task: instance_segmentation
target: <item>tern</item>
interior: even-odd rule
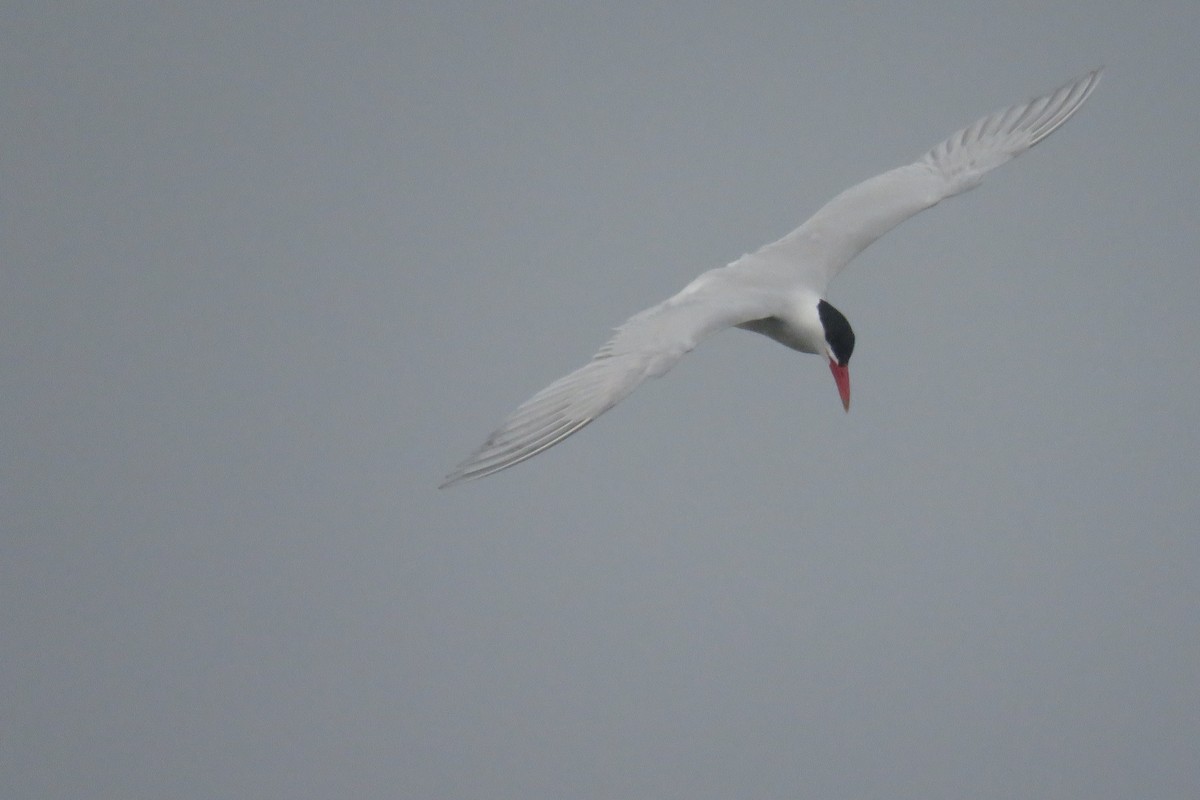
[[[881,236],[919,212],[979,185],[984,175],[1039,143],[1074,115],[1097,86],[1102,68],[1092,71],[1047,94],[990,114],[947,138],[914,163],[880,174],[841,192],[793,232],[725,266],[704,272],[677,294],[637,314],[622,324],[586,365],[552,383],[519,406],[479,448],[447,476],[441,487],[492,474],[531,458],[567,438],[616,405],[649,377],[661,377],[704,338],[731,326],[761,334],[797,351],[826,357],[845,410],[850,406],[849,364],[856,338],[847,318],[824,298],[829,284],[847,263]]]

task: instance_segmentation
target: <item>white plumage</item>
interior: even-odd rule
[[[727,266],[705,272],[676,295],[629,318],[587,364],[550,385],[522,404],[473,454],[448,475],[442,486],[492,474],[536,455],[574,433],[617,404],[647,378],[661,376],[706,336],[732,326],[760,332],[798,351],[827,355],[848,409],[849,398],[847,363],[854,339],[847,323],[840,342],[827,317],[831,309],[823,299],[829,282],[861,251],[901,222],[945,199],[978,186],[985,174],[1037,144],[1070,118],[1099,84],[1099,68],[1044,96],[998,111],[953,134],[915,162],[861,182],[836,196],[796,230]]]

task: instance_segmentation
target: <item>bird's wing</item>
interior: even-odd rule
[[[552,383],[517,408],[480,448],[448,475],[440,488],[462,481],[482,477],[512,466],[535,455],[565,439],[617,404],[649,377],[660,377],[706,336],[732,326],[773,315],[778,309],[779,297],[763,291],[712,282],[713,290],[685,290],[677,295],[628,319],[586,365]]]
[[[804,283],[823,295],[829,282],[857,254],[901,222],[944,199],[978,186],[986,173],[1028,150],[1066,122],[1081,106],[1098,84],[1101,69],[1097,69],[1041,97],[995,112],[950,136],[916,162],[873,177],[839,194],[800,227],[783,238],[760,249],[752,258],[800,272]]]

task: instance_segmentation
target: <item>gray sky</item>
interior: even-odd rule
[[[397,4],[8,3],[0,16],[0,427],[0,795],[6,798],[1047,798],[1190,798],[1200,782],[1200,231],[1199,3],[1078,2],[1047,4],[728,4]],[[975,191],[913,219],[869,250],[833,285],[831,299],[855,325],[854,411],[844,415],[825,364],[748,333],[722,333],[566,444],[486,481],[438,493],[438,480],[524,398],[589,358],[616,324],[694,277],[786,232],[843,187],[914,158],[975,117],[1055,86],[1100,63],[1109,68],[1099,89],[1072,122]]]

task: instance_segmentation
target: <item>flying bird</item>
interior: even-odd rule
[[[828,283],[860,252],[897,225],[938,202],[978,186],[984,175],[1042,141],[1075,114],[1099,83],[1099,68],[1045,95],[990,114],[950,136],[915,162],[878,175],[841,192],[793,232],[723,267],[704,272],[674,296],[629,318],[586,365],[552,383],[518,407],[484,444],[447,476],[441,488],[494,473],[533,457],[576,432],[621,401],[648,378],[662,376],[705,337],[732,326],[759,333],[797,351],[826,357],[845,411],[850,409],[849,364],[856,338],[847,318],[825,299]]]

